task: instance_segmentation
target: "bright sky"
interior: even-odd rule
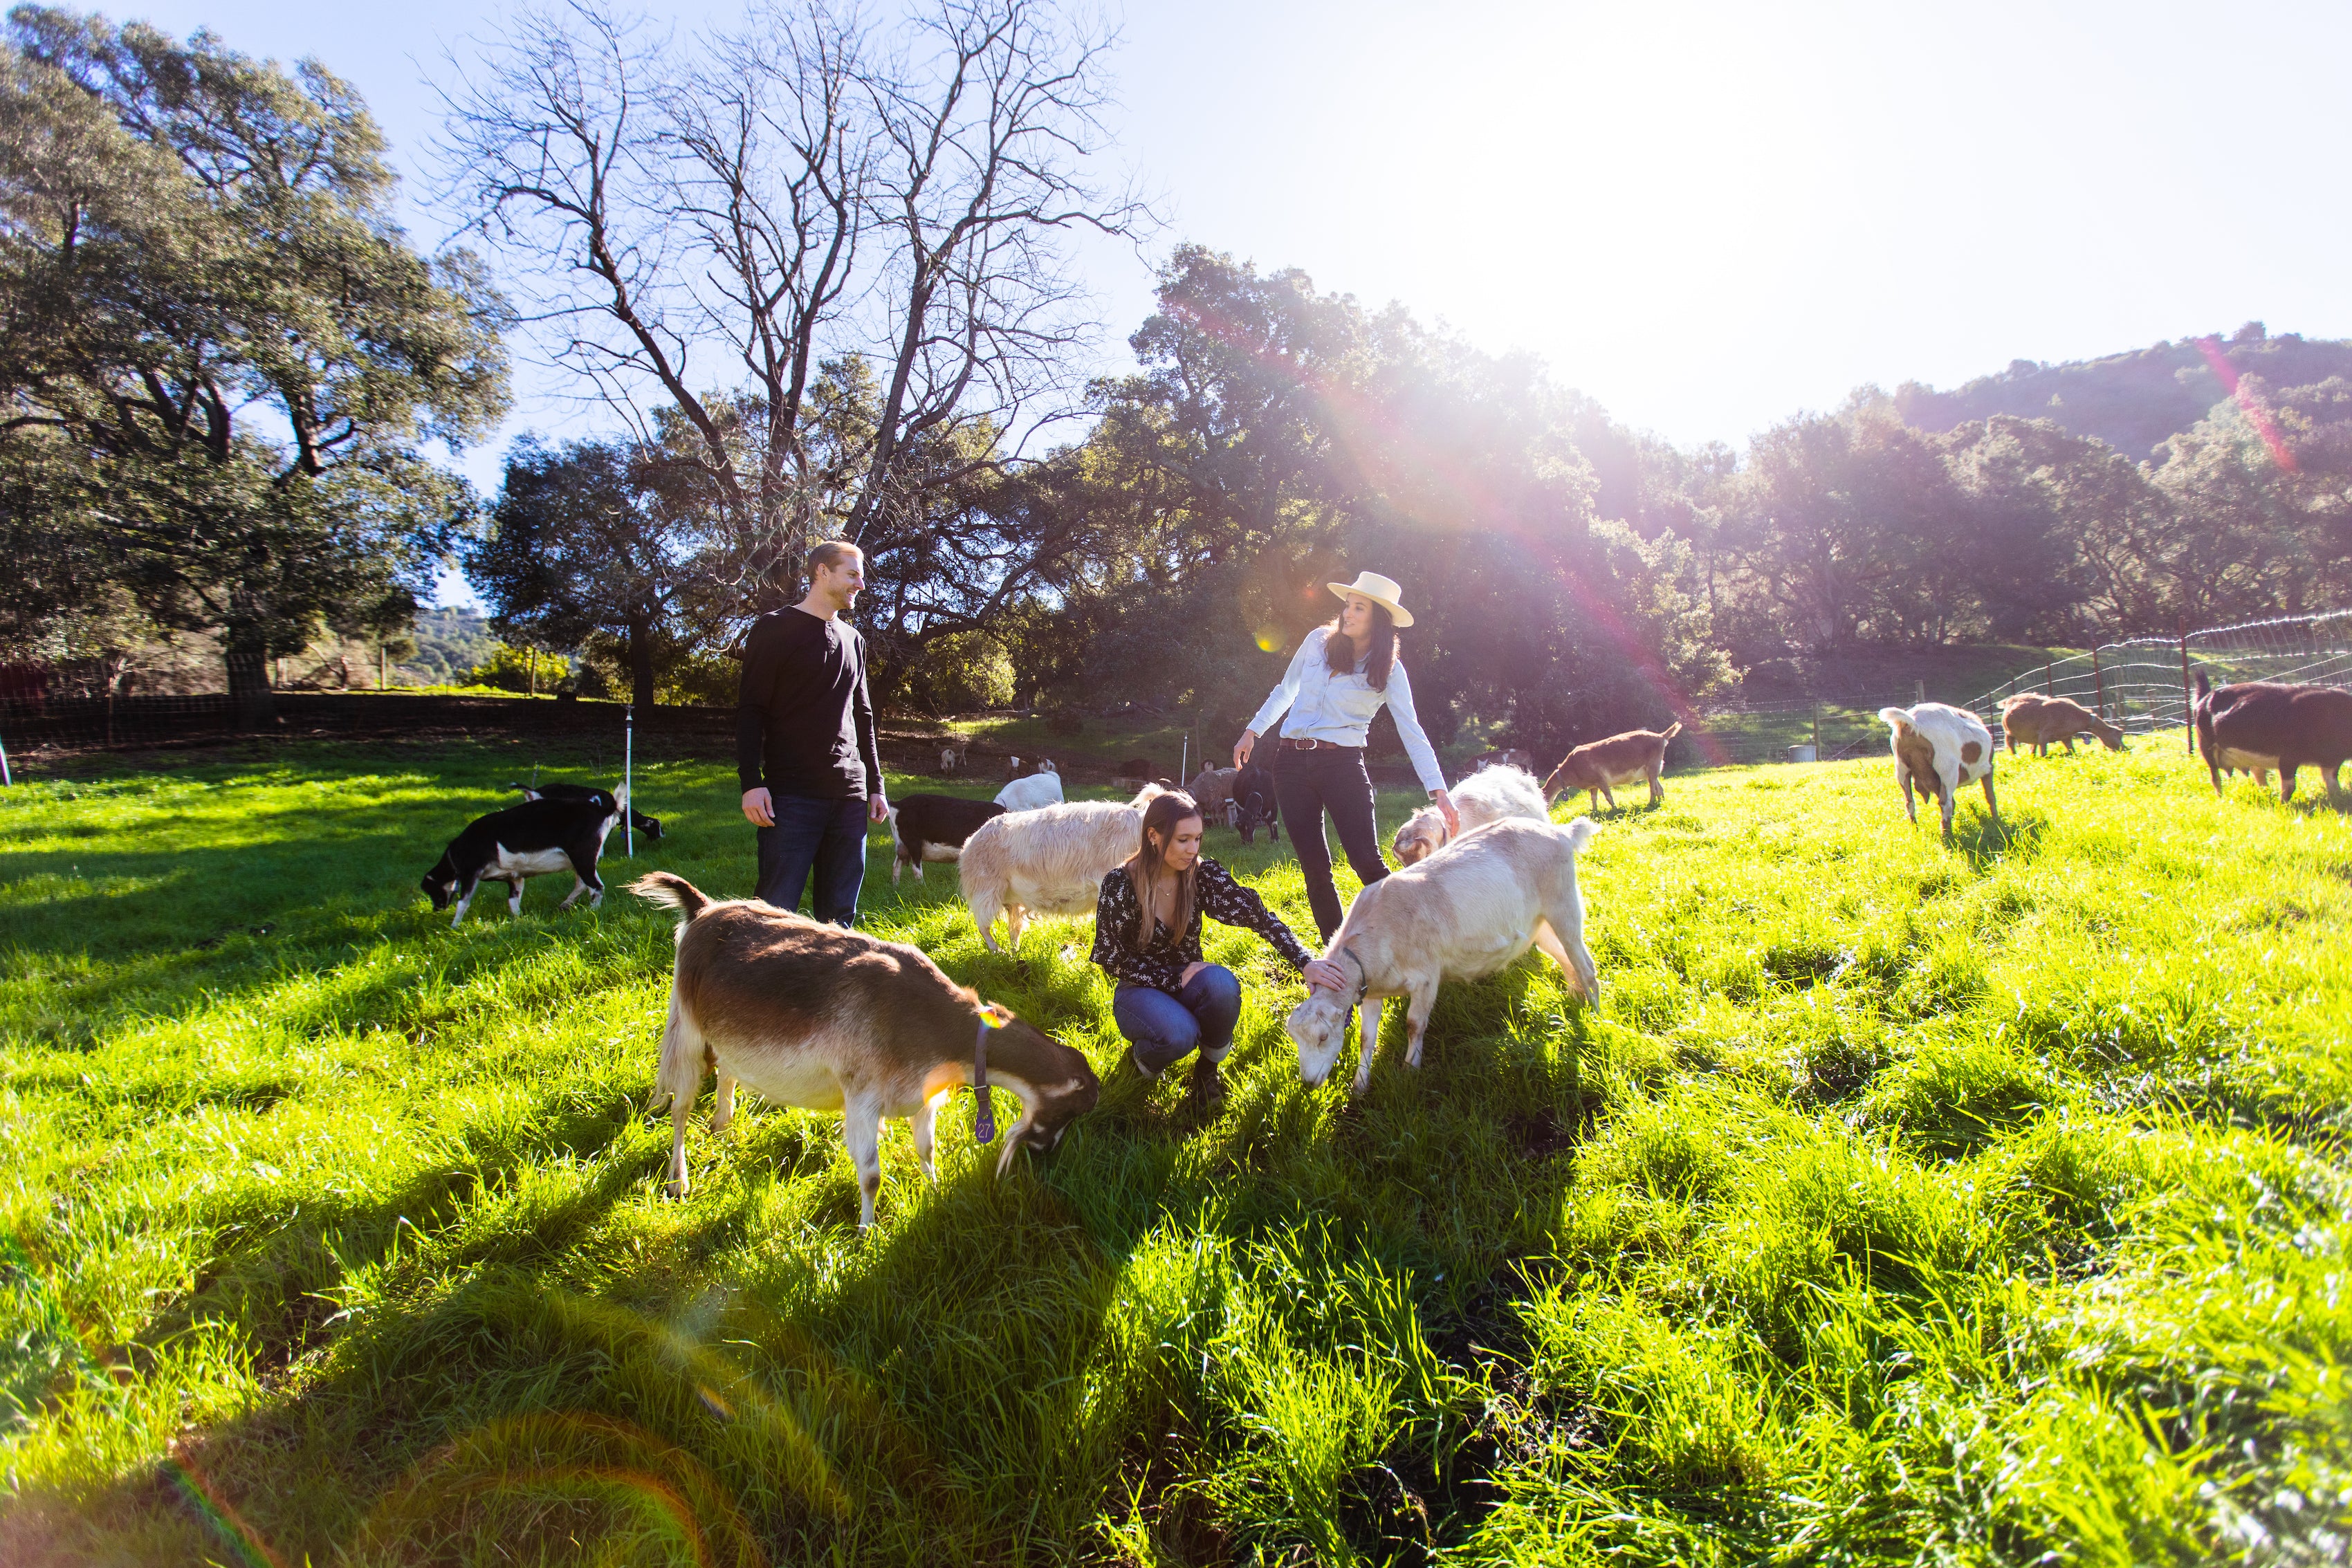
[[[2273,331],[2352,338],[2352,213],[2342,161],[2352,145],[2352,5],[2336,4],[1612,5],[1129,0],[1119,66],[1118,154],[1160,197],[1170,222],[1152,255],[1191,238],[1380,305],[1393,298],[1490,350],[1528,350],[1626,422],[1685,444],[1745,437],[1801,408],[1828,408],[1862,382],[1955,384],[2011,361],[2088,358],[2263,319]],[[285,0],[168,0],[127,10],[180,34],[208,24],[236,48],[289,59],[310,53],[359,86],[386,127],[404,168],[418,170],[437,107],[420,79],[490,11],[442,0],[345,9]],[[1150,308],[1150,268],[1126,247],[1098,246],[1087,258],[1106,323],[1105,369],[1125,365],[1124,340]],[[514,429],[570,424],[572,415],[526,384]],[[495,450],[467,462],[478,482],[496,482]]]

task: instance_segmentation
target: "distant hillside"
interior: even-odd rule
[[[419,682],[435,685],[452,683],[475,666],[488,660],[497,643],[482,615],[469,609],[435,608],[419,611],[413,632],[418,645],[416,653],[403,663],[402,670]]]
[[[2095,436],[2136,459],[2145,459],[2163,440],[2194,426],[2227,392],[2196,340],[2183,340],[2090,361],[2048,365],[2016,360],[2007,371],[1944,392],[1916,382],[1905,383],[1895,396],[1905,421],[1925,431],[1940,432],[1998,413],[2052,420],[2074,434]],[[2336,375],[2352,379],[2352,341],[2305,339],[2295,333],[2264,338],[2260,324],[2251,324],[2220,344],[2230,363],[2242,374],[2257,374],[2273,389],[2308,385]]]

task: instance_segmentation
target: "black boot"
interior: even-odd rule
[[[1207,1114],[1213,1115],[1221,1112],[1226,1103],[1227,1092],[1215,1062],[1203,1056],[1197,1061],[1190,1081],[1190,1097],[1192,1103]]]

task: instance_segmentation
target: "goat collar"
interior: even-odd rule
[[[977,1142],[984,1145],[992,1142],[996,1131],[987,1075],[987,1052],[991,1032],[1010,1022],[1013,1015],[996,1004],[985,1004],[981,1009],[975,1040],[973,1087],[975,1096],[974,1135]]]
[[[1361,1004],[1369,986],[1369,977],[1365,966],[1351,951],[1343,945],[1333,950],[1332,956],[1335,960],[1343,956],[1355,967],[1359,973],[1349,1005],[1350,1010]]]

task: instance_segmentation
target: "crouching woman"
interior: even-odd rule
[[[1117,982],[1112,1011],[1139,1071],[1153,1079],[1197,1051],[1200,1055],[1191,1078],[1192,1099],[1213,1112],[1225,1099],[1217,1066],[1229,1049],[1243,1001],[1240,981],[1229,969],[1204,961],[1201,940],[1202,916],[1256,931],[1314,986],[1342,989],[1347,980],[1335,965],[1311,957],[1290,929],[1220,863],[1201,854],[1203,821],[1191,796],[1172,791],[1154,798],[1144,811],[1138,853],[1103,878],[1091,958]]]

